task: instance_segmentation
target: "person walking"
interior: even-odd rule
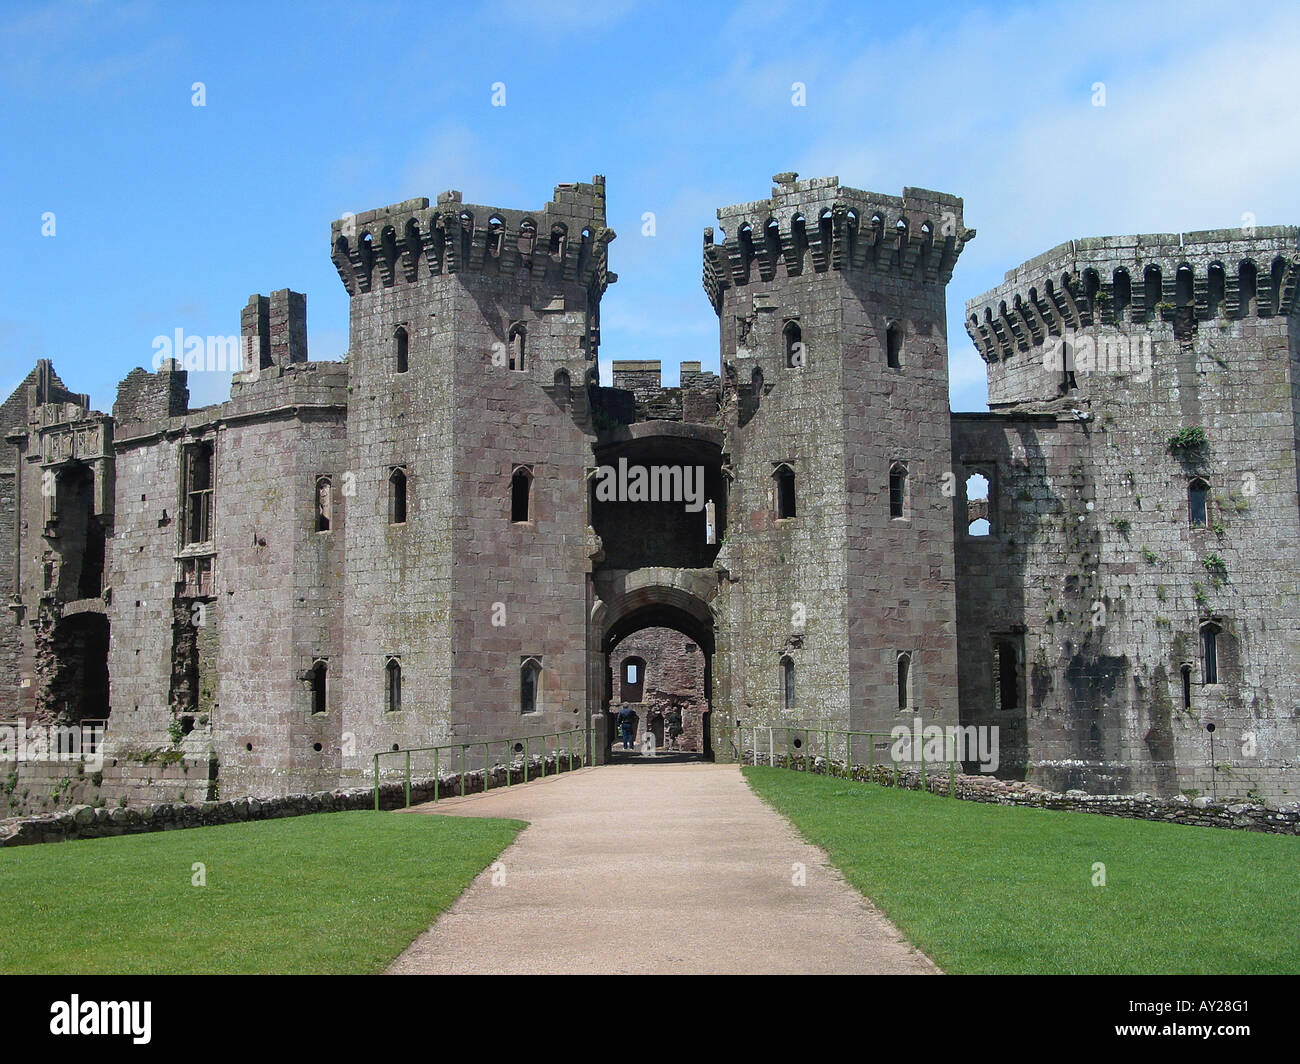
[[[674,706],[668,718],[669,730],[669,747],[676,750],[679,737],[684,733],[683,720],[680,708]]]
[[[635,727],[636,715],[627,703],[623,703],[617,718],[620,730],[620,734],[624,749],[631,749],[635,735]]]

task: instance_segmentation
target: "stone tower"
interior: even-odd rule
[[[333,227],[333,258],[351,298],[348,469],[339,471],[346,504],[345,592],[347,641],[341,657],[346,688],[339,693],[344,731],[355,735],[356,763],[344,759],[344,773],[365,768],[360,762],[373,750],[581,727],[587,692],[587,544],[588,384],[595,384],[600,299],[614,275],[607,272],[604,180],[559,185],[551,203],[534,212],[464,204],[458,191],[340,219]]]
[[[716,564],[730,575],[719,623],[725,681],[735,715],[752,721],[821,720],[859,729],[886,729],[920,714],[928,724],[957,722],[955,603],[951,522],[950,459],[945,290],[957,257],[974,232],[963,227],[961,199],[908,187],[900,198],[842,187],[836,178],[802,181],[781,173],[768,199],[719,210],[724,243],[705,232],[704,286],[719,316],[731,525]]]
[[[1046,785],[1108,791],[1288,792],[1300,736],[1300,649],[1297,645],[1300,538],[1296,456],[1300,327],[1296,297],[1300,232],[1294,226],[1071,240],[1007,273],[1004,284],[967,304],[968,331],[988,365],[991,414],[954,416],[954,466],[986,472],[991,485],[986,535],[970,535],[962,519],[957,527],[963,712],[970,724],[1000,723],[1011,744],[1003,763]],[[1216,727],[1214,772],[1206,724]]]

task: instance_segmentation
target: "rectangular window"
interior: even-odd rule
[[[212,585],[212,557],[190,558],[183,561],[183,575],[184,595],[190,597],[209,597],[213,594]]]
[[[999,710],[1010,710],[1020,708],[1021,702],[1020,649],[1018,640],[1005,636],[994,636],[993,657],[993,680],[995,707]]]
[[[1216,626],[1207,624],[1201,631],[1203,674],[1203,683],[1208,684],[1219,684],[1217,642],[1218,630]]]
[[[185,544],[210,543],[212,536],[212,509],[213,495],[212,444],[206,442],[187,446],[184,452],[184,488],[185,502],[183,535]]]

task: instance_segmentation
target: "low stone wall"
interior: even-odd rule
[[[913,790],[920,790],[964,800],[1003,805],[1071,811],[1207,827],[1230,828],[1271,833],[1300,835],[1300,802],[1291,802],[1275,807],[1258,804],[1215,802],[1206,797],[1189,798],[1184,795],[1162,798],[1146,794],[1118,795],[1091,795],[1081,791],[1053,792],[1025,782],[1000,780],[989,776],[957,774],[953,782],[946,771],[926,772],[924,786],[919,769],[895,770],[891,767],[850,764],[847,771],[843,761],[776,754],[775,766]],[[745,751],[745,763],[753,763],[753,751]],[[768,764],[768,754],[760,754],[759,764]]]
[[[370,787],[271,797],[243,797],[231,800],[157,804],[113,808],[78,805],[59,812],[0,820],[0,847],[112,836],[351,810],[373,810],[374,790]],[[582,767],[581,757],[563,754],[531,757],[527,776],[529,780],[548,776]],[[525,782],[524,759],[520,757],[507,766],[495,765],[488,775],[489,789]],[[379,806],[386,811],[406,806],[405,782],[385,782],[380,785]],[[412,805],[434,800],[435,780],[430,777],[411,780],[410,799]],[[438,797],[447,798],[462,793],[461,774],[443,775],[437,782]],[[465,771],[464,794],[484,791],[484,770]]]

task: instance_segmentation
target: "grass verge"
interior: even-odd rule
[[[526,826],[520,821],[364,812],[343,812],[0,850],[0,973],[211,973],[370,973],[382,971]],[[204,886],[195,885],[197,863],[203,865]]]
[[[1300,838],[1132,820],[1089,814],[988,805],[775,768],[746,767],[743,771],[753,789],[826,853],[854,886],[878,905],[912,942],[950,973],[1300,973]],[[1104,865],[1105,886],[1094,885],[1099,864]]]

